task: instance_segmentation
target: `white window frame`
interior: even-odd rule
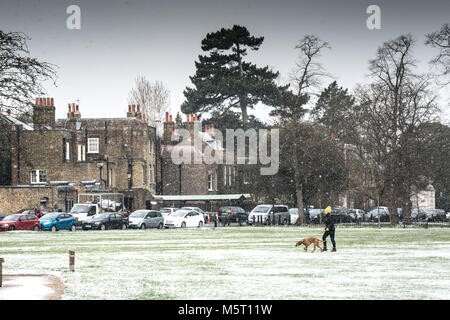
[[[68,142],[66,142],[65,151],[65,160],[70,161],[70,143]]]
[[[214,175],[215,174],[212,173],[208,174],[208,191],[214,191]]]
[[[224,169],[224,186],[228,185],[227,184],[227,166],[224,165],[223,167]]]
[[[87,144],[88,148],[87,153],[99,153],[99,138],[88,138]],[[95,149],[90,147],[95,146],[96,144],[96,150],[93,150]],[[96,143],[93,143],[94,142]]]
[[[78,147],[78,161],[81,162],[86,161],[86,146],[84,145],[79,144]]]
[[[35,169],[30,171],[30,178],[31,184],[40,184],[47,183],[47,170],[37,169]],[[45,175],[45,181],[41,181],[41,173],[44,173]],[[35,181],[33,181],[33,172],[35,175]]]

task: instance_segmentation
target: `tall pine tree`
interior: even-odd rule
[[[184,90],[185,100],[180,108],[183,113],[197,113],[213,111],[224,112],[237,109],[241,112],[242,120],[244,124],[248,122],[248,109],[253,109],[258,102],[271,105],[277,91],[275,81],[279,73],[271,71],[268,66],[260,68],[253,64],[243,60],[249,50],[258,50],[265,37],[252,37],[246,27],[235,25],[230,29],[223,28],[216,32],[208,33],[201,43],[201,49],[208,54],[199,56],[199,62],[195,61],[196,69],[196,74],[190,78],[194,86],[193,88],[188,87]]]

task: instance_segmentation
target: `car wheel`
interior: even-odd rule
[[[198,227],[201,228],[203,227],[203,223],[204,222],[200,221]]]
[[[186,227],[186,223],[184,221],[183,223],[182,221],[181,228],[185,228]]]
[[[10,231],[14,231],[15,229],[15,227],[14,226],[10,226],[8,230]]]
[[[76,226],[74,225],[72,225],[70,229],[70,231],[76,231]]]
[[[160,222],[158,226],[158,229],[163,229],[164,225],[163,222]]]
[[[103,224],[100,225],[100,230],[104,231],[105,229],[106,231],[106,226]]]
[[[56,232],[57,230],[56,231],[56,227],[54,224],[51,228],[51,232]]]
[[[33,227],[33,231],[39,231],[40,227],[39,229],[39,225],[38,227],[37,225]]]
[[[141,230],[145,230],[146,228],[146,227],[145,223],[143,223],[140,228]]]
[[[126,224],[122,224],[122,228],[120,229],[125,230],[127,229],[127,228]]]

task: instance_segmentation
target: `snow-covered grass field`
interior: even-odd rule
[[[68,288],[63,299],[264,299],[450,299],[450,228],[415,229],[387,228],[350,228],[338,227],[336,234],[338,252],[309,252],[305,253],[302,248],[293,246],[298,239],[306,237],[321,237],[322,228],[304,228],[293,226],[281,227],[236,227],[191,229],[57,232],[0,232],[0,256],[5,259],[3,270],[5,274],[53,274],[61,277]],[[76,250],[76,272],[69,272],[68,267],[69,259],[68,250]]]

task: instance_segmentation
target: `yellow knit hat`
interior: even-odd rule
[[[331,206],[329,206],[325,209],[325,213],[331,213]]]

